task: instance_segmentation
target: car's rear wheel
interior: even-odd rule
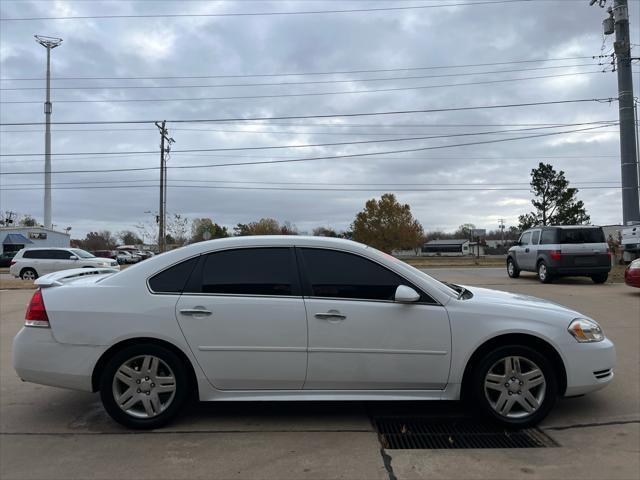
[[[20,276],[22,280],[29,280],[33,281],[37,279],[38,278],[38,274],[37,273],[34,269],[30,268],[26,268],[21,271]]]
[[[510,345],[497,348],[485,356],[478,365],[472,378],[472,397],[474,404],[481,413],[506,426],[517,428],[525,428],[537,424],[549,413],[557,397],[557,377],[551,364],[545,357],[530,347],[517,345]]]
[[[100,380],[100,394],[105,409],[114,420],[128,428],[145,429],[159,428],[169,422],[179,413],[189,396],[190,384],[186,366],[176,354],[167,348],[153,344],[141,344],[128,347],[116,353],[105,365]]]
[[[518,278],[520,275],[520,271],[512,258],[508,258],[507,261],[507,272],[509,277],[512,278]]]
[[[606,282],[608,278],[608,273],[604,273],[602,274],[596,274],[591,276],[592,281],[597,284],[602,284]]]
[[[551,283],[552,279],[552,275],[549,270],[545,262],[544,261],[540,261],[537,268],[538,278],[541,283]]]

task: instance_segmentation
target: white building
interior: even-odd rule
[[[10,227],[8,228],[0,228],[0,243],[1,253],[15,251],[25,248],[48,247],[60,247],[64,248],[70,246],[70,234],[42,227]]]

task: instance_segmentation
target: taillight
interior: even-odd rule
[[[43,327],[47,328],[50,327],[49,321],[41,291],[39,288],[33,295],[28,305],[25,317],[25,326],[30,327]]]
[[[17,261],[15,260],[11,260],[10,263],[10,265],[13,265],[17,263]]]
[[[550,257],[551,259],[556,261],[560,260],[562,255],[561,253],[562,252],[557,250],[555,251],[551,251],[550,253]]]
[[[606,254],[607,252],[607,254],[609,258],[610,260],[612,256],[612,253],[610,249],[608,247]]]

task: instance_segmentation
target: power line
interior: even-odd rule
[[[531,1],[532,0],[493,0],[489,1],[458,3],[454,3],[434,5],[419,5],[388,7],[323,10],[267,12],[245,12],[223,13],[159,14],[139,14],[117,15],[94,15],[72,16],[44,17],[18,17],[0,18],[0,21],[28,21],[51,20],[107,19],[158,18],[184,18],[207,17],[239,17],[272,16],[304,15],[319,14],[364,13],[388,11],[398,11],[424,9],[443,8],[461,6],[475,6],[501,4],[520,3]]]
[[[190,179],[176,179],[168,181],[169,185],[174,182],[196,183],[245,184],[272,185],[297,185],[320,186],[430,186],[478,186],[476,187],[489,186],[522,185],[530,185],[530,182],[509,182],[487,183],[470,182],[454,183],[396,182],[386,182],[382,183],[368,182],[364,183],[306,182],[250,181],[214,180]],[[65,182],[55,182],[51,185],[88,185],[119,184],[127,184],[139,182],[152,182],[157,183],[158,179],[138,179],[134,180],[77,181]],[[572,182],[572,186],[579,187],[584,184],[618,184],[619,180],[613,180],[609,181],[576,181]],[[7,185],[12,187],[23,186],[42,186],[42,183],[18,183]]]
[[[272,123],[273,126],[293,126],[306,128],[321,126],[325,127],[354,128],[368,127],[373,128],[448,128],[489,127],[537,127],[570,126],[576,124],[568,123],[487,123],[465,124],[456,123],[406,124],[344,124],[310,123],[306,124],[296,123]],[[379,132],[375,133],[347,132],[290,131],[286,130],[225,130],[205,128],[172,128],[173,131],[215,132],[232,133],[272,133],[305,134],[368,135],[404,135],[407,133]],[[128,132],[132,131],[155,132],[154,128],[99,128],[95,129],[55,129],[51,131],[58,132],[80,133],[85,132]],[[0,130],[0,133],[36,133],[45,131],[41,129],[17,130],[6,130]],[[606,124],[613,126],[618,123],[617,119],[588,122],[583,124]],[[272,126],[257,122],[253,124],[272,128]],[[245,125],[251,123],[245,121]],[[228,125],[235,125],[233,122]]]
[[[573,133],[577,131],[595,130],[603,126],[558,132],[551,132],[514,138],[500,139],[436,146],[388,151],[359,153],[316,157],[244,162],[232,163],[225,163],[202,165],[183,165],[169,166],[166,168],[177,169],[209,168],[224,167],[230,167],[271,164],[293,163],[334,159],[350,158],[412,152],[433,150],[469,146],[474,146],[495,143],[501,143],[519,140],[545,137]],[[68,170],[52,172],[57,174],[94,173],[155,170],[160,167],[134,167],[136,168],[116,169],[84,170]],[[29,171],[25,172],[0,172],[0,175],[19,175],[42,174],[42,171]]]
[[[167,188],[190,188],[213,189],[236,190],[260,190],[283,191],[301,191],[308,192],[319,191],[344,192],[367,191],[390,191],[417,192],[435,192],[439,191],[443,192],[460,191],[530,191],[530,188],[517,188],[513,187],[505,188],[413,188],[409,189],[405,188],[328,188],[306,188],[284,187],[238,187],[222,186],[200,185],[168,185]],[[52,189],[61,190],[96,189],[104,189],[157,188],[156,185],[122,185],[118,186],[97,186],[63,187],[52,187]],[[625,187],[617,186],[587,186],[580,189],[587,190],[598,189],[621,190]],[[30,188],[7,188],[1,187],[0,191],[33,190],[38,190],[41,188],[28,187]]]
[[[434,113],[455,112],[477,110],[488,110],[504,108],[518,108],[536,106],[558,105],[593,102],[602,103],[610,103],[618,100],[610,96],[609,98],[594,98],[567,100],[534,102],[511,104],[440,108],[376,112],[370,113],[361,113],[306,115],[250,117],[246,118],[198,119],[179,119],[167,120],[167,123],[230,123],[283,120],[330,118],[345,118],[375,116],[398,115],[422,113]],[[113,120],[91,121],[85,120],[81,121],[66,121],[52,122],[52,125],[78,125],[133,124],[154,124],[155,120]],[[44,125],[44,122],[0,122],[0,126],[27,126]]]
[[[424,157],[376,157],[372,160],[397,161],[403,161],[408,160],[423,161],[444,160],[442,161],[461,160],[491,160],[495,161],[506,160],[540,160],[544,159],[555,160],[565,160],[595,158],[618,158],[620,155],[606,155],[602,154],[598,155],[588,154],[583,155],[569,155],[559,156],[539,155],[526,157],[520,156],[494,157],[486,156],[470,156],[456,157],[452,156]],[[190,154],[179,158],[231,158],[291,158],[290,156],[260,155],[220,155],[212,154],[206,155]],[[41,159],[27,160],[22,159],[18,160],[4,160],[0,161],[0,165],[15,164],[22,164],[30,162],[41,162]],[[57,158],[55,162],[66,161],[91,160],[95,160],[95,157],[75,157],[73,158]],[[136,159],[131,160],[147,160],[143,158]],[[126,155],[116,157],[120,158]]]
[[[464,82],[452,84],[444,84],[376,89],[323,92],[294,93],[284,94],[252,95],[227,96],[219,97],[193,97],[175,98],[115,99],[71,100],[56,100],[56,103],[122,103],[145,102],[172,102],[195,101],[237,100],[250,99],[277,98],[305,97],[316,96],[361,94],[368,93],[378,93],[439,88],[505,83],[519,81],[544,79],[593,74],[603,74],[601,70],[570,73],[561,74],[524,77],[511,79],[491,80],[472,82]],[[33,100],[21,101],[0,101],[0,104],[38,104],[43,102],[37,100]]]
[[[556,127],[534,127],[510,130],[474,132],[439,135],[385,139],[327,143],[309,144],[276,145],[268,146],[238,147],[212,148],[196,149],[171,150],[173,154],[182,153],[205,152],[238,151],[265,150],[280,149],[325,147],[336,146],[346,146],[366,144],[385,143],[424,140],[471,136],[499,134],[502,133],[519,133],[528,131],[552,128],[561,128],[562,126]],[[148,151],[94,152],[68,152],[52,153],[52,155],[68,156],[95,155],[95,156],[124,154],[128,155],[135,154],[157,154],[157,150],[146,150]],[[0,157],[15,157],[40,156],[42,153],[10,153],[6,154],[0,154]],[[574,126],[593,125],[590,121],[585,123],[577,123],[569,126]]]
[[[515,73],[531,71],[548,70],[563,68],[588,67],[593,67],[593,63],[584,63],[586,64],[563,65],[503,70],[498,70],[478,72],[461,72],[445,74],[431,75],[416,75],[397,77],[385,77],[354,79],[324,80],[320,80],[293,82],[245,83],[223,84],[187,85],[129,85],[87,86],[89,87],[79,86],[51,87],[52,90],[102,90],[125,89],[151,89],[206,88],[248,87],[271,86],[282,86],[328,84],[406,80],[468,76],[508,73]],[[0,91],[19,91],[42,90],[47,87],[0,87]]]
[[[54,77],[51,79],[57,81],[66,80],[157,80],[180,79],[203,79],[226,78],[245,78],[268,77],[293,76],[334,75],[368,73],[375,73],[409,71],[464,68],[535,63],[589,59],[593,59],[593,56],[576,56],[574,57],[567,57],[540,59],[521,60],[471,64],[445,65],[431,66],[377,69],[369,69],[311,72],[264,73],[258,74],[241,74],[207,75],[169,76],[127,76],[105,77]],[[0,77],[0,81],[28,81],[45,80],[42,77]]]

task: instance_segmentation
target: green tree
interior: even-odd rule
[[[313,229],[312,234],[314,236],[329,237],[336,238],[338,237],[338,233],[333,229],[329,227],[318,227]]]
[[[191,238],[190,242],[193,243],[199,242],[205,240],[228,237],[229,235],[227,227],[218,225],[209,218],[197,218],[193,220],[191,228]]]
[[[34,227],[38,225],[37,220],[29,214],[25,214],[21,219],[19,223],[21,226],[26,227]]]
[[[298,234],[294,226],[287,222],[282,226],[280,226],[279,222],[272,218],[261,218],[260,220],[246,224],[238,223],[234,229],[235,236],[263,235]]]
[[[87,233],[85,239],[81,239],[73,240],[73,243],[82,249],[90,251],[101,250],[110,250],[116,247],[117,239],[107,229],[102,231],[92,232]]]
[[[400,249],[415,249],[423,243],[424,232],[419,222],[413,218],[408,204],[400,204],[392,193],[382,194],[381,200],[371,199],[366,202],[364,210],[358,213],[352,225],[353,235],[353,240],[369,245],[388,253]]]
[[[531,201],[535,211],[519,216],[519,227],[521,231],[536,225],[575,225],[586,224],[590,222],[590,217],[586,211],[583,201],[577,199],[578,189],[569,187],[569,181],[565,178],[565,174],[562,170],[558,172],[549,164],[545,164],[541,162],[538,167],[531,170],[531,191],[535,196]]]
[[[462,238],[467,239],[471,238],[472,234],[472,230],[476,229],[476,225],[471,223],[466,223],[461,225],[460,225],[456,231],[454,233],[453,238]]]
[[[143,243],[143,240],[134,232],[129,230],[125,230],[118,233],[118,237],[121,241],[123,245],[139,245]]]

